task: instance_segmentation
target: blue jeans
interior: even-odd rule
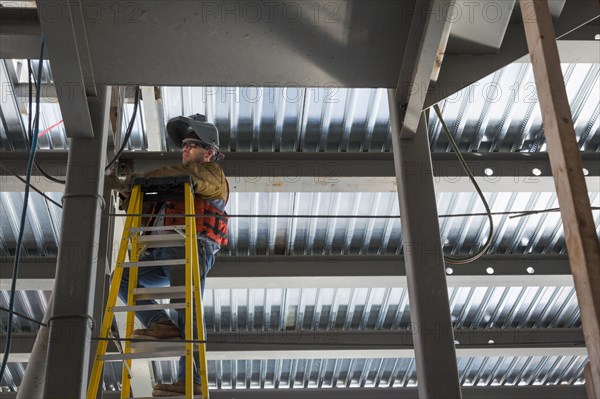
[[[170,286],[183,286],[185,279],[185,268],[181,265],[176,266],[164,266],[142,267],[138,268],[138,287],[143,288]],[[200,262],[199,268],[204,264],[200,271],[201,281],[201,293],[203,297],[205,285],[205,278],[215,261],[215,256],[220,247],[213,242],[199,237],[198,242],[198,255]],[[184,247],[149,248],[138,260],[143,261],[185,259],[185,251]],[[153,310],[136,312],[137,317],[145,328],[157,323],[171,320],[165,310]],[[119,290],[119,297],[127,304],[127,299],[129,279],[129,268],[123,270],[123,275]],[[182,339],[185,338],[185,309],[177,309],[178,318],[177,322]],[[178,380],[185,380],[185,356],[182,356],[179,361]],[[138,300],[136,305],[156,304],[156,300]],[[194,377],[195,383],[200,383],[200,377],[196,373]]]

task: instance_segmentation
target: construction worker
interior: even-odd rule
[[[159,177],[189,175],[192,179],[195,196],[195,214],[217,214],[225,217],[212,217],[196,218],[198,237],[198,257],[201,269],[201,291],[203,295],[205,284],[205,277],[215,262],[215,256],[221,246],[227,244],[227,223],[225,207],[228,196],[228,185],[221,166],[216,162],[224,158],[219,149],[218,129],[202,115],[197,114],[189,117],[179,116],[168,121],[166,128],[169,135],[177,145],[183,149],[181,165],[165,167],[144,173],[142,177]],[[184,338],[185,311],[178,309],[178,325],[174,323],[164,310],[140,311],[135,314],[145,328],[134,330],[132,338],[141,339],[173,339]],[[180,266],[157,266],[138,268],[138,287],[185,286],[185,269]],[[159,209],[154,209],[153,226],[186,224],[183,217],[169,217],[168,215],[185,214],[185,203],[181,201],[166,201]],[[185,394],[185,357],[181,357],[179,362],[178,381],[172,384],[157,384],[153,390],[153,396],[177,396]],[[185,258],[184,247],[150,248],[140,257],[139,261],[152,261]],[[118,296],[127,303],[129,269],[125,269]],[[201,395],[201,380],[195,372],[194,394]],[[136,304],[156,304],[154,300],[138,300]]]

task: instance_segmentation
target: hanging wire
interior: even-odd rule
[[[474,254],[466,257],[459,257],[444,255],[444,258],[447,263],[454,264],[464,264],[472,262],[480,258],[487,250],[490,246],[493,238],[494,227],[492,213],[485,197],[462,155],[458,147],[443,118],[442,114],[438,105],[436,104],[433,108],[437,115],[443,129],[447,136],[451,146],[464,170],[473,184],[484,205],[490,226],[487,239],[483,246]]]
[[[333,218],[346,219],[401,219],[401,215],[321,215],[299,214],[228,214],[225,216],[217,214],[169,214],[170,217],[185,217],[208,218],[215,217],[226,218],[285,218],[308,219],[329,219]],[[450,214],[443,214],[437,217],[442,218],[469,217],[486,216],[490,215],[494,216],[511,215],[510,218],[515,218],[527,216],[533,214],[559,212],[561,208],[549,208],[551,209],[515,211],[504,211],[485,213],[472,213]],[[133,214],[121,213],[107,213],[105,217],[125,217],[129,216],[146,217],[152,217],[157,215],[148,213]],[[600,210],[599,206],[590,208],[594,211]]]
[[[112,160],[106,165],[105,170],[108,171],[114,163],[118,160],[122,153],[125,149],[127,145],[133,129],[139,106],[140,86],[135,86],[134,107],[132,116],[128,125],[126,133],[121,146],[117,152]]]

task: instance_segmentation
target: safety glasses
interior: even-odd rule
[[[182,147],[184,148],[182,149],[189,149],[202,148],[206,150],[210,149],[211,147],[208,145],[203,144],[199,143],[189,142],[187,143],[183,143]]]

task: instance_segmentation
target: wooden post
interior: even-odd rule
[[[560,63],[554,30],[547,0],[520,0],[523,22],[532,63],[547,142],[550,161],[561,212],[570,264],[577,294],[585,339],[589,357],[589,371],[586,375],[587,384],[592,384],[587,393],[600,392],[600,246],[596,234],[586,184],[584,179],[582,162],[577,143]]]
[[[596,388],[592,382],[594,378],[591,371],[591,364],[592,363],[588,362],[585,367],[584,370],[584,376],[587,382],[586,385],[586,389],[588,397],[589,398],[596,398],[600,397],[600,392],[595,391]]]

